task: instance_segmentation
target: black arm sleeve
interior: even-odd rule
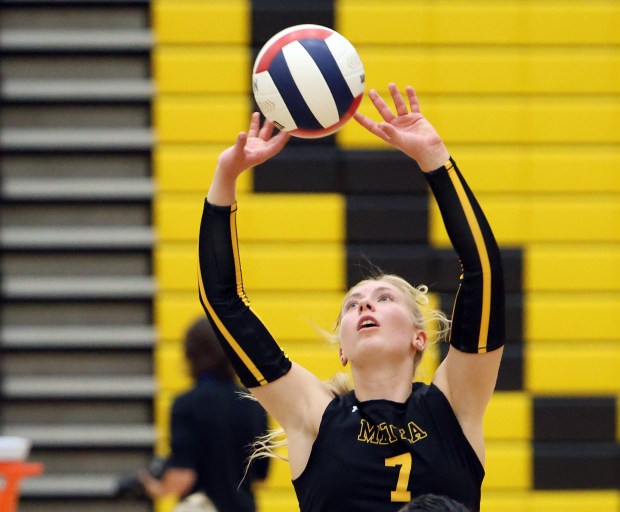
[[[505,299],[503,273],[500,251],[486,218],[472,192],[452,159],[446,165],[425,175],[436,199],[449,237],[461,263],[462,273],[458,290],[454,305],[449,339],[451,344],[460,351],[471,353],[484,353],[502,347],[505,339]]]
[[[199,264],[198,275],[200,300],[211,323],[231,362],[243,384],[249,388],[267,384],[285,375],[291,369],[291,362],[277,344],[267,329],[252,309],[244,290],[239,256],[236,227],[236,205],[223,207],[212,205],[205,200],[199,239]]]

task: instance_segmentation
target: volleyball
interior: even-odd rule
[[[254,97],[261,112],[281,130],[301,138],[319,138],[332,134],[344,126],[357,110],[364,94],[365,78],[363,64],[354,46],[344,36],[329,28],[318,25],[305,24],[290,27],[275,34],[259,51],[253,66],[252,84]]]

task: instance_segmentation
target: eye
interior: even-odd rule
[[[385,294],[381,294],[378,299],[379,302],[384,302],[393,301],[394,299],[392,295],[388,293],[383,293]]]
[[[346,311],[356,308],[358,304],[356,301],[350,301],[345,304],[344,309]]]

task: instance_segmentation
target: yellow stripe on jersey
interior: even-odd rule
[[[482,267],[483,287],[481,321],[478,343],[478,353],[484,353],[487,351],[491,304],[491,274],[490,263],[482,232],[474,211],[461,182],[451,161],[445,165],[449,176],[456,191],[465,214],[477,248]]]

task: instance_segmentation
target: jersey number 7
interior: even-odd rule
[[[411,501],[411,494],[408,487],[412,464],[412,456],[410,452],[407,452],[397,456],[385,459],[385,467],[393,467],[400,466],[399,476],[397,482],[395,490],[391,491],[391,502],[407,502]]]

